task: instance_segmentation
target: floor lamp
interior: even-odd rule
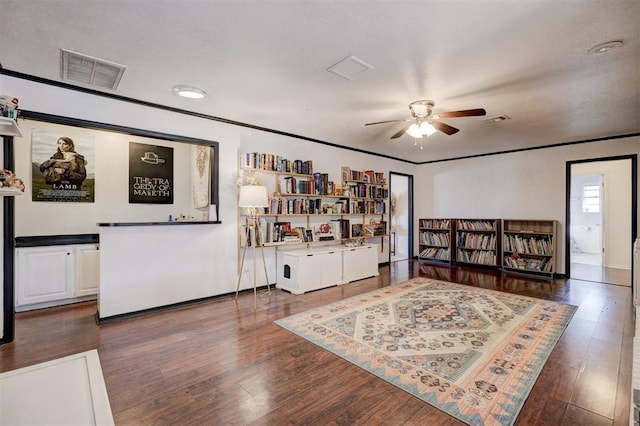
[[[241,187],[240,190],[238,206],[241,208],[249,208],[250,212],[249,235],[253,237],[252,241],[253,255],[253,280],[254,302],[254,310],[257,310],[256,267],[256,247],[258,239],[257,236],[258,229],[257,224],[257,209],[269,206],[268,194],[266,187],[258,185],[247,185]],[[241,280],[244,269],[245,256],[249,242],[245,241],[242,256],[240,272],[236,292],[236,298],[237,300]],[[270,289],[266,263],[264,255],[264,246],[260,244],[261,253],[267,285],[267,291],[270,296]]]

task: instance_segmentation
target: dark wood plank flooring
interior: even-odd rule
[[[577,279],[618,285],[631,286],[632,278],[630,269],[613,268],[605,267],[598,265],[594,265],[575,263],[571,263],[571,277]]]
[[[381,276],[297,296],[276,289],[270,298],[262,293],[254,312],[252,292],[242,293],[237,302],[233,297],[223,297],[195,305],[97,326],[94,320],[96,305],[91,302],[18,314],[16,318],[16,341],[0,348],[0,373],[94,348],[98,349],[115,422],[120,425],[248,425],[322,424],[457,425],[461,423],[409,394],[275,325],[274,320],[347,297],[401,282],[415,276],[425,276],[574,304],[580,307],[541,373],[517,420],[518,425],[628,425],[634,322],[630,288],[593,282],[561,279],[547,280],[501,274],[495,271],[427,265],[409,259],[380,268]]]

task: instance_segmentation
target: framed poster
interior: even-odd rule
[[[129,203],[158,204],[173,204],[174,195],[173,168],[173,148],[139,143],[129,142]]]
[[[65,202],[86,202],[93,203],[95,199],[95,141],[93,136],[72,133],[68,132],[63,134],[50,130],[34,129],[32,133],[32,201]]]

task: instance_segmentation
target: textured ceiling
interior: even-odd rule
[[[60,49],[67,49],[127,66],[118,88],[110,93],[244,123],[414,162],[437,160],[636,133],[640,131],[640,1],[561,1],[557,0],[515,1],[316,1],[112,0],[0,0],[0,64],[7,70],[59,81],[60,77]],[[452,118],[443,121],[460,129],[454,136],[438,133],[424,140],[424,150],[417,149],[408,135],[392,140],[388,139],[403,126],[403,122],[364,127],[369,122],[410,118],[408,103],[422,99],[435,100],[434,113],[471,108],[485,108],[489,117],[506,113],[512,119],[490,124],[481,117]],[[326,70],[351,54],[374,67],[348,80]],[[194,84],[209,93],[205,99],[196,101],[176,97],[170,88],[176,84]],[[613,40],[624,41],[621,48],[597,55],[587,53],[594,45]],[[29,100],[21,98],[21,107],[28,109]]]

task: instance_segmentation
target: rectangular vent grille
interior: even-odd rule
[[[61,50],[61,76],[62,80],[80,83],[87,85],[91,85],[112,90],[116,89],[126,68],[125,66],[108,61],[82,54],[62,49]]]

